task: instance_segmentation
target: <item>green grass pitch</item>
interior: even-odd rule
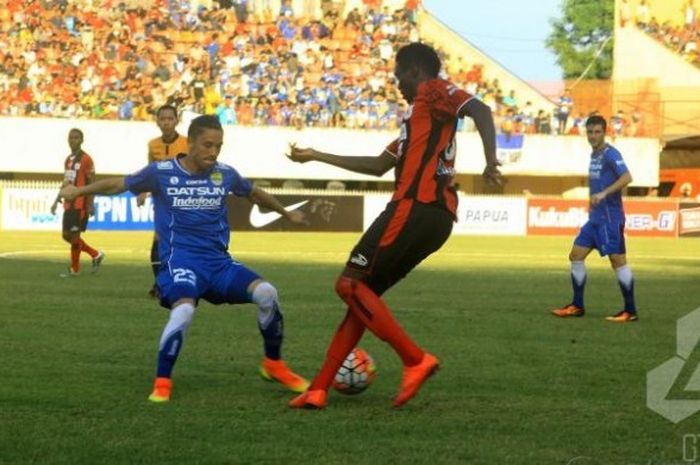
[[[253,306],[200,306],[174,372],[173,401],[159,406],[146,402],[154,374],[158,340],[168,314],[145,296],[152,280],[148,263],[150,233],[87,232],[88,243],[108,253],[101,273],[92,277],[86,260],[82,277],[62,281],[57,275],[66,268],[69,252],[57,233],[0,233],[0,242],[0,464],[425,464],[524,464],[627,465],[683,463],[683,436],[700,434],[700,413],[674,425],[646,407],[646,372],[676,354],[676,320],[700,305],[700,240],[629,239],[629,260],[635,275],[640,322],[626,325],[607,324],[603,317],[620,309],[621,296],[608,262],[593,255],[588,259],[587,317],[571,321],[553,318],[548,311],[571,297],[567,255],[572,238],[506,238],[456,237],[385,296],[398,319],[419,344],[441,357],[442,370],[400,411],[390,407],[402,373],[399,359],[389,347],[368,333],[360,344],[376,359],[379,377],[367,391],[351,398],[332,392],[326,411],[291,411],[286,405],[292,394],[256,376],[262,350]],[[266,277],[278,288],[286,318],[285,358],[296,370],[310,377],[317,369],[344,310],[332,287],[357,234],[237,233],[232,236],[233,255]],[[689,377],[700,358],[691,357]]]

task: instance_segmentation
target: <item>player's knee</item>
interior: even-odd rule
[[[335,290],[337,294],[342,300],[347,301],[352,298],[355,286],[356,281],[354,279],[344,276],[340,276],[336,281],[335,286]]]
[[[272,311],[277,304],[278,298],[278,294],[276,288],[268,282],[264,281],[255,287],[252,293],[251,298],[254,303],[257,304],[260,309],[268,311]]]
[[[258,307],[258,322],[261,328],[265,329],[276,319],[281,321],[282,315],[278,302],[278,295],[274,286],[267,282],[262,282],[256,286],[251,295],[251,299]]]
[[[625,265],[626,265],[626,257],[623,255],[611,255],[609,258],[612,268],[615,269],[619,268]]]
[[[191,323],[193,319],[195,311],[195,307],[193,303],[189,302],[185,302],[174,305],[170,314],[170,320],[178,326],[182,326],[185,330]]]

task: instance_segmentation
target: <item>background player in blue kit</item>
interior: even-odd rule
[[[259,309],[258,323],[264,342],[265,355],[260,370],[263,377],[281,383],[294,392],[304,392],[309,382],[291,371],[280,357],[283,337],[283,316],[280,310],[276,289],[253,271],[231,258],[228,252],[230,231],[227,219],[226,197],[230,193],[247,198],[255,204],[276,211],[294,223],[303,223],[307,220],[300,210],[287,211],[273,196],[254,186],[230,166],[216,162],[223,144],[223,130],[217,117],[199,116],[191,122],[188,132],[188,153],[178,155],[175,159],[151,163],[133,175],[102,180],[84,187],[66,186],[59,194],[69,201],[79,196],[97,194],[116,194],[129,190],[135,194],[151,192],[154,204],[156,233],[160,239],[159,253],[162,266],[156,281],[162,305],[171,309],[170,317],[161,336],[155,387],[148,400],[161,403],[171,399],[171,374],[188,328],[191,324],[198,300],[202,298],[212,303],[256,303]]]
[[[638,320],[634,298],[634,281],[632,272],[627,264],[624,235],[625,217],[623,207],[621,190],[631,182],[632,178],[619,151],[605,142],[606,120],[598,115],[589,117],[586,123],[587,139],[593,150],[589,167],[590,202],[589,221],[583,225],[575,240],[569,256],[571,263],[571,277],[573,289],[573,300],[569,305],[553,310],[554,315],[560,317],[580,317],[585,314],[583,297],[586,278],[585,259],[593,249],[597,249],[601,256],[608,256],[611,264],[615,271],[624,300],[624,309],[616,314],[605,318],[609,321],[625,323]]]

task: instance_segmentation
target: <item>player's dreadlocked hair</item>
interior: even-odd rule
[[[414,42],[400,48],[396,55],[396,62],[403,67],[414,65],[420,68],[433,77],[437,77],[440,71],[441,67],[440,59],[436,51],[432,47],[422,43]]]
[[[194,119],[190,124],[188,130],[188,139],[194,139],[198,137],[205,129],[215,129],[220,131],[224,131],[217,116],[213,115],[203,115]]]

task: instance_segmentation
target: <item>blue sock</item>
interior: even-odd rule
[[[634,278],[630,268],[627,265],[623,265],[615,270],[624,301],[624,311],[631,313],[636,313],[636,307],[634,297]]]
[[[278,295],[276,289],[268,282],[262,282],[255,287],[250,297],[252,302],[258,304],[258,326],[263,339],[265,357],[274,360],[280,360],[284,329],[283,316],[278,303]]]
[[[283,340],[284,324],[283,314],[279,310],[277,304],[275,303],[271,319],[264,325],[259,322],[258,323],[259,330],[263,338],[264,351],[267,358],[274,360],[279,360],[281,357],[281,348]]]
[[[158,354],[157,377],[163,377],[170,378],[175,363],[182,345],[183,339],[183,331],[181,330],[173,333],[168,337],[160,349]]]
[[[195,307],[190,303],[182,303],[171,310],[170,318],[163,331],[160,342],[160,348],[158,354],[157,377],[161,377],[170,378],[174,366],[182,346],[185,334],[192,321],[195,310]]]
[[[584,290],[586,279],[586,274],[585,263],[582,261],[571,261],[571,277],[573,292],[573,299],[572,304],[580,309],[584,309]]]

